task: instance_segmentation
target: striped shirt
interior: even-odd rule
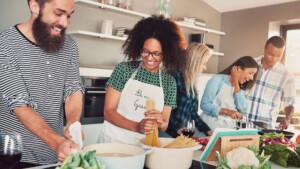
[[[79,73],[79,56],[77,46],[75,42],[70,36],[66,35],[64,44],[62,48],[59,52],[52,54],[44,52],[42,49],[25,37],[16,26],[0,33],[0,73],[1,77],[0,84],[0,128],[8,131],[12,131],[20,133],[22,138],[23,146],[22,162],[28,162],[40,164],[48,164],[57,162],[57,158],[55,152],[37,137],[27,130],[18,120],[12,110],[17,107],[22,106],[29,106],[35,109],[35,110],[54,131],[63,136],[63,102],[68,96],[77,91],[83,91],[82,84]]]
[[[269,127],[274,127],[279,111],[280,106],[284,108],[291,105],[294,105],[295,101],[295,95],[294,78],[292,73],[288,71],[286,67],[279,62],[270,69],[265,70],[261,64],[262,56],[255,58],[259,66],[259,70],[258,77],[256,83],[246,97],[248,101],[248,106],[249,120],[262,121],[266,122],[271,126]]]

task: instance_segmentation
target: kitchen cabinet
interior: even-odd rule
[[[79,5],[86,6],[92,8],[99,8],[104,10],[108,10],[112,12],[119,13],[133,17],[140,17],[144,18],[152,16],[151,15],[134,11],[121,8],[97,2],[98,1],[88,0],[75,0],[74,2]],[[127,39],[124,37],[119,37],[117,36],[104,34],[93,32],[82,30],[73,30],[68,32],[69,34],[78,35],[88,36],[98,38],[103,38],[120,41],[124,41]],[[181,26],[183,28],[206,33],[220,35],[225,35],[225,32],[220,31],[211,29],[204,27],[194,26],[186,24],[181,22],[177,22],[177,24]],[[225,55],[223,53],[213,51],[213,55],[221,56]]]

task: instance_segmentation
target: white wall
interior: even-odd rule
[[[100,67],[104,66],[115,65],[123,60],[124,58],[121,52],[122,41],[117,41],[105,39],[100,39],[83,36],[77,36],[76,34],[75,38],[78,44],[80,53],[80,65],[91,65],[95,67]],[[75,4],[75,12],[72,17],[70,26],[67,30],[76,30],[78,29],[97,32],[98,30],[99,22],[103,19],[110,19],[114,21],[114,28],[121,26],[127,26],[131,28],[140,18],[138,17],[125,15],[121,13],[115,13],[108,10],[92,7],[79,5]],[[190,0],[186,1],[178,0],[173,0],[173,17],[194,16],[200,18],[206,21],[207,27],[213,29],[220,30],[221,18],[221,14],[201,0]],[[2,0],[0,3],[0,30],[13,26],[18,23],[28,20],[30,16],[28,5],[26,0]],[[133,9],[136,11],[149,14],[153,14],[157,4],[156,0],[133,0]],[[221,36],[212,34],[207,34],[207,43],[213,44],[218,52]],[[217,73],[217,68],[219,56],[213,56],[208,65],[207,73]],[[188,40],[188,33],[200,33],[197,31],[193,31],[188,29],[184,29],[187,40]]]
[[[78,44],[80,53],[80,65],[91,65],[97,67],[101,67],[111,65],[115,65],[123,60],[123,56],[120,49],[123,42],[121,41],[116,41],[105,39],[99,39],[82,36],[74,36]],[[83,6],[75,4],[75,12],[71,19],[71,23],[68,30],[75,30],[79,29],[88,31],[99,32],[99,22],[103,19],[110,19],[114,21],[114,28],[122,26],[126,26],[131,27],[141,18],[132,16],[128,16],[120,13],[116,13],[94,7]],[[221,14],[209,6],[201,0],[190,0],[186,1],[180,0],[173,0],[174,17],[193,16],[200,18],[206,21],[207,27],[213,29],[220,30],[221,18]],[[0,31],[13,26],[18,23],[24,22],[30,18],[30,12],[26,0],[0,0]],[[85,134],[84,146],[95,143],[98,138],[101,124],[94,124],[90,125],[84,125],[83,130]],[[156,0],[133,0],[133,9],[139,12],[150,14],[153,14],[156,6]],[[222,36],[211,34],[207,34],[207,42],[214,45],[217,52],[219,49],[219,43]],[[217,68],[219,56],[213,56],[208,63],[208,68],[207,72],[212,73],[216,73],[218,68]],[[184,29],[185,35],[188,41],[188,33],[200,33],[197,31],[193,31],[188,29]],[[199,86],[203,87],[205,83],[202,82]]]

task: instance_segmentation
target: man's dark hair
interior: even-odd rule
[[[272,44],[277,48],[283,48],[285,45],[285,40],[279,36],[274,36],[270,38],[269,38],[266,43],[265,46],[266,47],[269,45],[267,44]]]
[[[139,21],[130,32],[128,37],[122,47],[123,53],[129,60],[138,61],[141,57],[140,50],[142,49],[145,41],[150,38],[154,38],[160,42],[162,48],[163,58],[163,63],[164,67],[167,72],[172,73],[175,71],[182,70],[185,68],[186,59],[185,58],[185,40],[183,34],[182,36],[182,31],[178,25],[173,21],[162,16],[152,16]]]

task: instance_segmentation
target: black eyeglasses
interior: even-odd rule
[[[143,47],[140,51],[142,57],[144,58],[149,57],[150,53],[151,54],[155,61],[160,60],[162,57],[163,56],[161,52],[155,51],[156,52],[151,52],[148,50],[144,48]]]

